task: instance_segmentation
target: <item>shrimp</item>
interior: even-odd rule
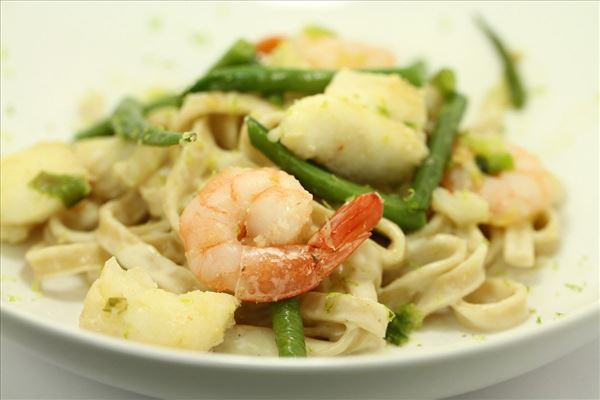
[[[265,60],[267,64],[280,67],[315,68],[335,69],[340,68],[360,68],[391,67],[395,65],[395,57],[391,52],[385,49],[354,41],[342,39],[335,37],[312,37],[305,35],[300,35],[292,38],[275,40],[269,38],[265,41],[260,43],[261,49],[269,50],[262,53],[268,56]]]
[[[365,240],[370,236],[370,232],[382,217],[383,207],[381,198],[375,193],[361,195],[340,208],[325,225],[307,240],[311,230],[312,197],[295,178],[282,171],[271,168],[250,169],[238,168],[229,168],[212,178],[193,200],[188,204],[181,216],[180,227],[189,267],[199,280],[212,290],[231,293],[241,300],[259,302],[269,302],[287,298],[306,292],[314,288],[338,266]]]
[[[315,68],[343,68],[341,67],[354,68],[391,67],[395,65],[395,58],[392,53],[385,49],[368,45],[358,42],[331,37],[315,39],[304,36],[300,36],[297,40],[296,47],[301,55],[309,64]]]
[[[507,226],[521,221],[532,220],[546,209],[550,207],[557,193],[557,181],[544,167],[538,158],[520,147],[512,145],[508,147],[514,159],[514,169],[502,172],[496,176],[488,175],[482,175],[476,168],[473,160],[459,163],[448,171],[442,185],[452,190],[469,189],[480,195],[488,202],[490,209],[490,224],[497,226]]]

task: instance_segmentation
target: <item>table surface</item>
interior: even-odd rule
[[[0,338],[1,357],[0,399],[16,399],[150,399],[150,398],[106,385],[75,375],[40,359],[8,339]],[[486,388],[451,398],[453,399],[600,399],[599,382],[600,371],[599,367],[600,341],[597,339],[561,359],[526,374]]]

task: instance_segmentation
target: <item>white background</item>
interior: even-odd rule
[[[38,358],[12,342],[1,338],[1,370],[0,399],[7,399],[149,399],[147,397],[118,389],[75,375]],[[490,387],[451,398],[453,399],[600,399],[599,384],[599,340],[595,340],[563,358],[524,375]],[[199,392],[198,399],[202,398]]]

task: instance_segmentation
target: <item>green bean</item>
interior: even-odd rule
[[[386,341],[397,346],[401,346],[407,342],[408,342],[410,333],[415,329],[419,328],[422,324],[423,316],[417,307],[412,303],[408,303],[401,306],[393,313],[394,315],[387,325],[385,337]]]
[[[41,171],[33,180],[29,182],[30,187],[40,192],[59,199],[67,208],[71,207],[87,196],[91,193],[91,188],[88,182],[83,176],[59,174],[54,174]]]
[[[268,158],[285,171],[296,177],[309,192],[325,200],[340,203],[361,194],[376,191],[369,186],[358,184],[337,176],[309,162],[299,159],[280,143],[270,141],[267,136],[267,130],[251,117],[247,117],[246,122],[251,143]],[[425,212],[414,208],[399,196],[379,193],[384,201],[384,216],[397,224],[403,229],[410,230],[419,228],[426,223]]]
[[[253,44],[241,38],[235,42],[208,71],[218,68],[227,67],[245,64],[251,64],[255,62],[255,53]],[[112,136],[114,133],[110,116],[97,122],[91,126],[76,133],[74,136],[75,141],[104,136]],[[166,106],[180,106],[184,96],[187,92],[177,95],[171,95],[160,98],[155,101],[151,102],[144,106],[144,113],[148,113],[154,109]]]
[[[269,94],[288,91],[309,94],[322,93],[337,71],[333,70],[321,70],[274,68],[257,65],[244,65],[213,70],[199,80],[185,92],[189,93],[214,90],[268,93]],[[397,74],[417,86],[421,86],[424,82],[425,68],[421,61],[404,68],[391,68],[369,69],[362,71],[383,74]]]
[[[439,71],[434,76],[430,81],[432,85],[436,87],[444,98],[451,96],[456,90],[456,78],[454,72],[450,69],[444,68]]]
[[[512,104],[515,108],[520,109],[524,107],[527,99],[527,94],[525,90],[521,79],[516,67],[515,62],[504,44],[498,35],[494,32],[489,24],[480,16],[476,21],[480,28],[491,42],[503,63],[505,78],[507,82],[510,94]]]
[[[461,120],[467,105],[466,97],[456,92],[453,96],[446,100],[441,109],[440,114],[428,143],[429,153],[425,160],[417,170],[413,184],[414,194],[410,201],[413,209],[424,211],[428,211],[433,190],[439,185],[445,168],[448,162],[451,152],[453,143]]]
[[[144,107],[138,102],[130,98],[125,98],[117,107],[111,119],[114,132],[119,136],[127,140],[134,141],[145,145],[160,146],[168,146],[178,144],[184,136],[180,133],[167,131],[148,122],[144,116]]]
[[[110,120],[110,118],[104,118],[89,127],[78,132],[74,136],[74,140],[76,141],[88,139],[96,137],[112,136],[114,134]]]
[[[254,43],[251,43],[244,39],[238,39],[209,70],[210,71],[220,68],[241,65],[252,64],[256,62],[256,55]]]
[[[303,323],[301,315],[299,302],[297,298],[292,298],[276,302],[271,304],[272,320],[272,324],[279,356],[284,357],[306,357],[306,352],[305,339],[303,329]]]

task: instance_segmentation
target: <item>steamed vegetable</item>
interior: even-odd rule
[[[137,142],[142,144],[156,146],[168,146],[177,144],[185,137],[181,133],[168,131],[154,125],[147,121],[144,116],[144,109],[142,105],[136,101],[130,98],[125,98],[117,107],[111,119],[113,129],[116,134],[124,139]]]
[[[452,146],[461,120],[467,105],[466,97],[456,92],[453,96],[446,100],[441,109],[432,134],[428,142],[429,150],[429,154],[418,170],[413,183],[414,195],[409,201],[411,208],[424,212],[428,210],[430,203],[433,190],[439,185],[445,168],[447,164],[452,150]]]
[[[251,117],[247,117],[246,122],[251,143],[266,156],[283,170],[295,176],[308,191],[325,200],[334,202],[342,203],[351,198],[363,193],[373,192],[374,189],[366,185],[360,185],[337,176],[313,164],[298,158],[280,143],[269,140],[266,129]],[[413,210],[401,197],[379,193],[384,200],[384,216],[397,224],[404,229],[411,230],[420,228],[426,223],[425,213],[420,210]]]
[[[84,176],[61,174],[53,174],[42,171],[30,182],[30,186],[39,192],[58,198],[63,203],[65,207],[71,207],[90,194],[91,188]]]
[[[418,229],[426,224],[426,213],[429,208],[432,192],[440,183],[444,169],[448,161],[459,124],[466,107],[466,98],[457,93],[445,102],[443,106],[429,142],[430,153],[417,171],[410,196],[406,198],[401,198],[397,196],[379,193],[384,200],[384,216],[394,222],[403,229],[410,231]],[[305,188],[315,195],[325,200],[342,203],[348,199],[360,194],[375,191],[370,186],[357,184],[339,177],[313,164],[298,158],[280,143],[269,140],[267,130],[254,119],[247,117],[246,122],[251,143],[279,167],[297,178]]]
[[[395,312],[391,320],[388,324],[385,337],[386,341],[397,346],[400,346],[406,343],[409,339],[409,335],[413,329],[420,327],[422,320],[422,315],[415,305],[410,303],[402,306]]]
[[[447,68],[443,68],[434,75],[430,82],[435,87],[436,87],[443,97],[447,98],[451,96],[455,92],[456,88],[456,79],[455,75],[453,71]]]
[[[75,134],[75,140],[81,140],[95,137],[110,136],[114,134],[113,126],[110,118],[106,118],[96,123],[90,127]],[[161,107],[170,106],[180,106],[182,99],[182,97],[178,95],[170,95],[158,99],[143,106],[143,110],[144,114]]]
[[[273,329],[278,350],[280,357],[306,357],[306,352],[305,341],[302,318],[300,314],[300,306],[297,298],[292,298],[273,303],[271,304]]]
[[[323,92],[333,78],[337,71],[333,70],[274,68],[257,65],[244,65],[213,70],[206,75],[189,88],[186,93],[215,90],[228,91],[232,90],[244,92],[274,93],[288,91],[312,94]],[[423,85],[425,68],[423,63],[419,62],[406,67],[369,69],[363,71],[381,74],[397,74],[414,85],[419,86]]]
[[[3,226],[15,228],[19,226],[29,226],[46,221],[50,217],[64,208],[64,204],[60,197],[50,196],[35,189],[29,183],[43,171],[48,174],[87,177],[88,173],[69,146],[58,142],[43,142],[21,151],[2,158],[0,170],[1,182],[0,221]]]
[[[207,351],[223,341],[225,331],[234,325],[234,312],[240,302],[233,296],[221,293],[194,291],[179,295],[160,289],[143,268],[135,268],[127,271],[122,269],[113,257],[105,265],[100,276],[94,283],[86,295],[83,311],[80,316],[80,326],[89,330],[131,340],[165,346]]]
[[[524,107],[527,99],[527,94],[525,90],[521,79],[517,69],[515,61],[500,38],[487,22],[480,16],[477,20],[477,24],[490,41],[501,59],[504,69],[504,73],[510,94],[512,104],[515,108],[520,109]]]
[[[255,50],[253,44],[243,39],[238,39],[209,70],[210,71],[214,69],[245,64],[251,64],[255,62]],[[79,140],[103,136],[110,136],[114,134],[112,123],[109,117],[99,121],[90,127],[76,133],[73,139]],[[180,105],[187,91],[182,94],[165,96],[147,104],[144,107],[144,114],[158,108],[171,105],[176,106]]]
[[[514,165],[512,154],[500,137],[494,136],[488,136],[468,134],[462,137],[463,141],[476,156],[476,161],[483,173],[490,174],[496,174],[503,171],[513,169]]]
[[[254,44],[251,43],[244,39],[239,39],[232,45],[210,69],[210,71],[220,68],[239,65],[253,64],[256,60],[256,53]]]

